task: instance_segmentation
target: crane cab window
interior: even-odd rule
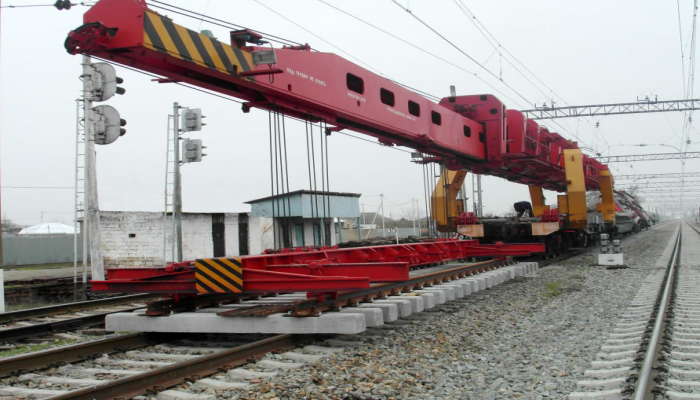
[[[464,125],[463,128],[463,133],[465,137],[471,137],[471,128],[468,126]]]
[[[436,125],[441,125],[441,115],[439,112],[433,111],[431,113],[431,118],[432,122]]]
[[[380,91],[380,98],[382,103],[393,107],[395,104],[395,98],[394,93],[390,91],[383,88],[381,88]]]
[[[346,79],[347,88],[352,91],[360,94],[364,94],[364,83],[363,79],[357,76],[347,72]]]
[[[408,110],[410,114],[416,116],[416,117],[420,116],[420,107],[418,103],[408,100]]]

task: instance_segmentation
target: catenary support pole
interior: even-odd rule
[[[100,215],[97,186],[94,126],[92,106],[92,80],[89,78],[93,72],[91,65],[91,60],[89,56],[83,56],[83,79],[84,99],[83,104],[84,108],[85,128],[85,153],[86,161],[85,166],[86,176],[85,187],[86,201],[85,203],[86,207],[85,218],[88,228],[86,232],[89,240],[89,248],[91,271],[91,276],[93,280],[104,280],[104,271],[103,258],[101,246]],[[83,279],[83,283],[87,283],[86,271],[84,268]]]

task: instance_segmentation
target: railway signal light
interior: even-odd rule
[[[120,118],[118,111],[114,107],[107,105],[101,105],[92,109],[94,113],[94,125],[95,143],[101,145],[111,144],[126,133],[126,130],[122,127],[126,125],[126,121]]]
[[[106,63],[96,63],[91,65],[93,72],[90,77],[92,83],[93,101],[100,102],[107,100],[116,94],[121,95],[125,93],[125,89],[116,85],[123,83],[123,79],[117,76],[115,68],[111,65]]]
[[[59,10],[69,10],[73,4],[69,1],[71,0],[58,0],[54,3],[54,7],[58,9]]]
[[[183,156],[182,161],[183,163],[198,162],[202,162],[202,157],[207,155],[202,153],[202,152],[206,147],[202,145],[202,139],[184,139],[182,146],[182,152]]]
[[[202,127],[207,124],[202,123],[202,119],[206,117],[202,115],[201,109],[197,108],[192,109],[186,108],[182,115],[182,131],[185,132],[197,131],[201,131]]]

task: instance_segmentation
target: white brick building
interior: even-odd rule
[[[185,260],[209,257],[217,257],[259,254],[266,249],[273,247],[272,219],[265,217],[251,217],[246,213],[183,213],[182,225],[183,239],[183,255]],[[164,232],[166,246],[165,257],[167,261],[172,261],[172,231],[169,218],[168,229],[164,230],[164,221],[163,214],[158,212],[137,212],[101,211],[101,229],[105,268],[122,267],[143,267],[163,264],[164,250]]]

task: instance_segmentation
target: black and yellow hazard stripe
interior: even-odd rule
[[[252,67],[252,57],[250,53],[221,42],[217,40],[175,24],[170,19],[146,10],[144,20],[144,46],[149,48],[195,64],[235,76],[241,72],[250,71]]]
[[[199,293],[241,293],[243,290],[243,279],[242,264],[240,258],[213,258],[211,259],[197,259],[195,262],[195,270],[196,288]]]

